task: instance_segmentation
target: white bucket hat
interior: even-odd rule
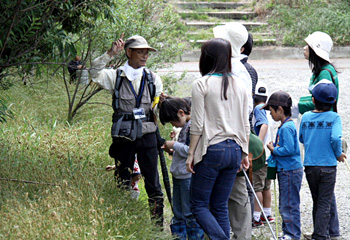
[[[309,46],[313,49],[317,56],[329,62],[330,62],[330,57],[329,59],[330,52],[332,48],[333,44],[333,42],[330,36],[324,32],[316,31],[308,36],[305,40]]]
[[[256,86],[255,89],[255,95],[261,96],[265,96],[268,97],[268,90],[266,84],[265,84],[260,81],[259,81]],[[264,89],[265,87],[265,91],[262,91],[262,88],[261,90],[259,89],[263,87]]]
[[[213,31],[215,39],[216,38],[222,38],[229,41],[231,45],[232,51],[232,56],[234,57],[238,57],[241,53],[241,48],[246,42],[248,38],[248,32],[244,25],[240,23],[234,22],[230,22],[232,23],[227,23],[227,24],[214,27]]]
[[[149,46],[147,42],[142,36],[134,35],[126,40],[126,44],[129,41],[131,41],[131,43],[126,45],[126,46],[125,50],[129,48],[136,49],[149,49],[149,51],[157,51],[157,50]]]

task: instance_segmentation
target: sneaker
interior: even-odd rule
[[[253,220],[252,227],[255,228],[263,227],[264,225],[261,219],[258,220],[260,221],[257,221]]]
[[[330,239],[333,240],[337,240],[341,239],[341,236],[330,236]]]
[[[270,222],[268,223],[272,223],[275,222],[275,219],[271,217],[273,216],[270,215],[266,217],[268,218],[266,219]],[[262,214],[260,217],[260,220],[264,223],[266,223],[266,220]]]
[[[312,240],[312,233],[304,233],[303,235],[304,239],[308,240]]]
[[[283,235],[283,236],[278,238],[278,240],[291,240],[294,238],[292,238],[288,235]]]

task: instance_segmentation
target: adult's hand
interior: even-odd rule
[[[122,33],[120,38],[116,41],[112,42],[112,46],[111,47],[107,52],[107,54],[111,57],[115,56],[116,55],[124,49],[125,42],[123,41],[124,33]]]
[[[248,170],[250,164],[249,161],[248,156],[244,158],[243,158],[241,162],[241,165],[245,171]]]
[[[193,171],[193,167],[194,157],[192,154],[189,154],[187,159],[186,162],[186,170],[191,173],[196,173]]]

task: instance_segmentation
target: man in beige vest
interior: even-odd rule
[[[113,142],[109,150],[109,155],[115,159],[116,169],[115,174],[120,186],[129,188],[136,153],[141,172],[144,178],[146,191],[147,191],[151,214],[153,219],[155,219],[158,225],[162,226],[163,222],[163,195],[159,179],[159,175],[157,167],[158,155],[156,132],[157,128],[153,112],[163,88],[161,80],[159,76],[145,68],[150,52],[156,50],[148,45],[147,41],[142,36],[132,36],[124,42],[122,37],[117,41],[112,43],[112,47],[104,54],[93,61],[90,72],[93,81],[101,87],[109,91],[113,96],[113,106],[114,112],[113,117],[112,134]],[[106,69],[105,66],[119,53],[124,49],[128,58],[127,62],[116,70],[114,69]]]

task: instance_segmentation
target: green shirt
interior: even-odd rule
[[[316,79],[314,74],[313,74],[310,80],[309,87],[309,89],[311,89],[321,80],[326,79],[332,82],[331,75],[326,69],[328,69],[331,71],[334,78],[334,81],[338,91],[338,97],[339,95],[339,89],[338,78],[337,73],[334,68],[331,64],[328,64],[323,67],[318,77]],[[311,94],[311,91],[310,92]]]
[[[320,73],[316,79],[314,74],[311,76],[309,86],[309,91],[311,95],[312,93],[311,91],[315,85],[321,80],[326,79],[332,82],[331,75],[326,69],[329,69],[332,73],[337,90],[337,100],[338,102],[339,92],[339,88],[338,77],[337,73],[334,68],[331,64],[326,64],[322,69]],[[314,110],[315,108],[314,104],[312,102],[311,96],[305,96],[300,98],[298,105],[299,108],[299,112],[302,114],[308,111]]]

